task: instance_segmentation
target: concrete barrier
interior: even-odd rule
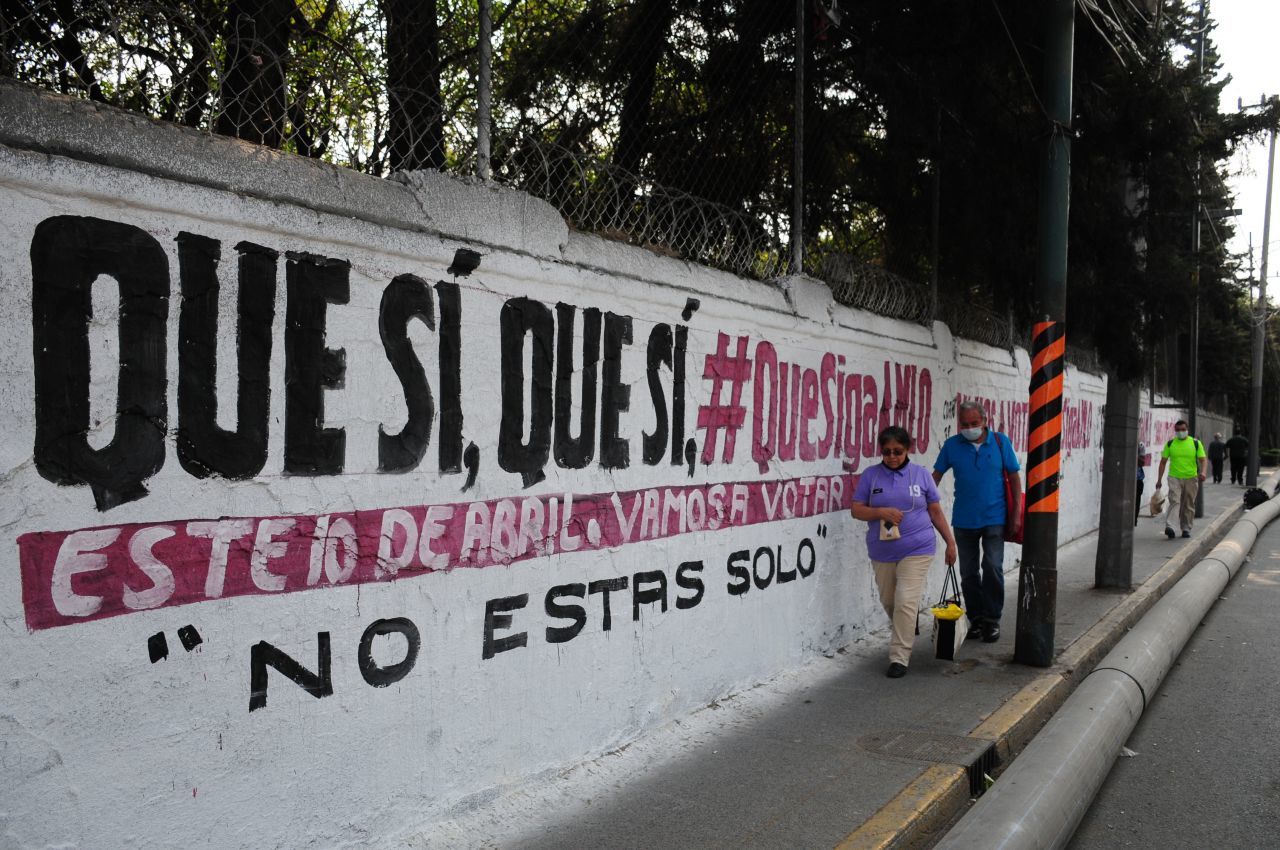
[[[1094,669],[995,784],[936,846],[944,850],[986,846],[1001,848],[1057,848],[1065,846],[1105,780],[1122,747],[1190,637],[1240,567],[1262,529],[1280,514],[1280,500],[1269,501],[1244,514],[1222,541],[1177,582]]]

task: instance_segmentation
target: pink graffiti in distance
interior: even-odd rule
[[[849,509],[856,476],[843,474],[782,480],[707,484],[581,495],[571,493],[476,502],[388,508],[309,516],[185,520],[23,534],[18,540],[26,622],[32,631],[160,608],[239,596],[265,595],[392,580],[459,568],[480,568],[562,553],[597,550],[700,531],[713,531]]]

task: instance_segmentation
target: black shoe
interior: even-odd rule
[[[886,676],[890,678],[901,678],[906,675],[908,669],[906,666],[896,662],[892,662],[889,666],[886,672]]]
[[[972,624],[966,634],[966,639],[976,639],[981,637],[983,629],[981,624]]]
[[[1166,526],[1164,530],[1166,537],[1170,539],[1174,539],[1176,535],[1173,529]]]
[[[998,624],[988,623],[983,626],[982,631],[982,641],[985,643],[994,643],[998,641],[1000,636],[1000,629]]]
[[[1189,538],[1193,535],[1188,531],[1183,531],[1181,535],[1182,538]]]

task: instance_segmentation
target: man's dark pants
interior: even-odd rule
[[[1241,458],[1230,457],[1231,475],[1231,483],[1245,483],[1245,469],[1247,462],[1247,457],[1239,457]]]
[[[978,625],[986,623],[999,624],[1004,604],[1004,577],[1003,566],[1004,554],[1003,525],[993,525],[975,529],[955,528],[954,533],[958,550],[961,584],[967,615],[971,623]],[[978,553],[981,543],[981,559]]]
[[[1211,460],[1212,470],[1212,475],[1214,483],[1221,483],[1223,470],[1223,460],[1219,458]]]

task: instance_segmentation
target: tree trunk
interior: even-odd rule
[[[221,91],[222,106],[216,125],[217,132],[272,147],[280,147],[285,138],[286,98],[285,70],[289,46],[291,17],[295,6],[292,0],[230,0],[227,10],[225,75]]]
[[[1137,450],[1141,384],[1136,381],[1121,381],[1113,371],[1108,378],[1107,400],[1104,413],[1103,464],[1099,521],[1099,533],[1095,564],[1095,587],[1128,590],[1132,583],[1133,529],[1135,525]],[[1143,494],[1149,496],[1152,491],[1148,490]]]
[[[657,68],[667,44],[667,36],[675,10],[671,0],[640,0],[633,8],[633,14],[619,48],[626,60],[620,59],[617,65],[625,68],[627,82],[620,115],[620,130],[613,163],[636,174],[644,157],[649,152],[652,136],[651,118],[653,93],[655,88]]]
[[[437,13],[437,0],[382,0],[386,17],[387,85],[390,108],[388,131],[391,170],[398,171],[443,167],[445,158],[443,113],[440,84],[439,28]]]

